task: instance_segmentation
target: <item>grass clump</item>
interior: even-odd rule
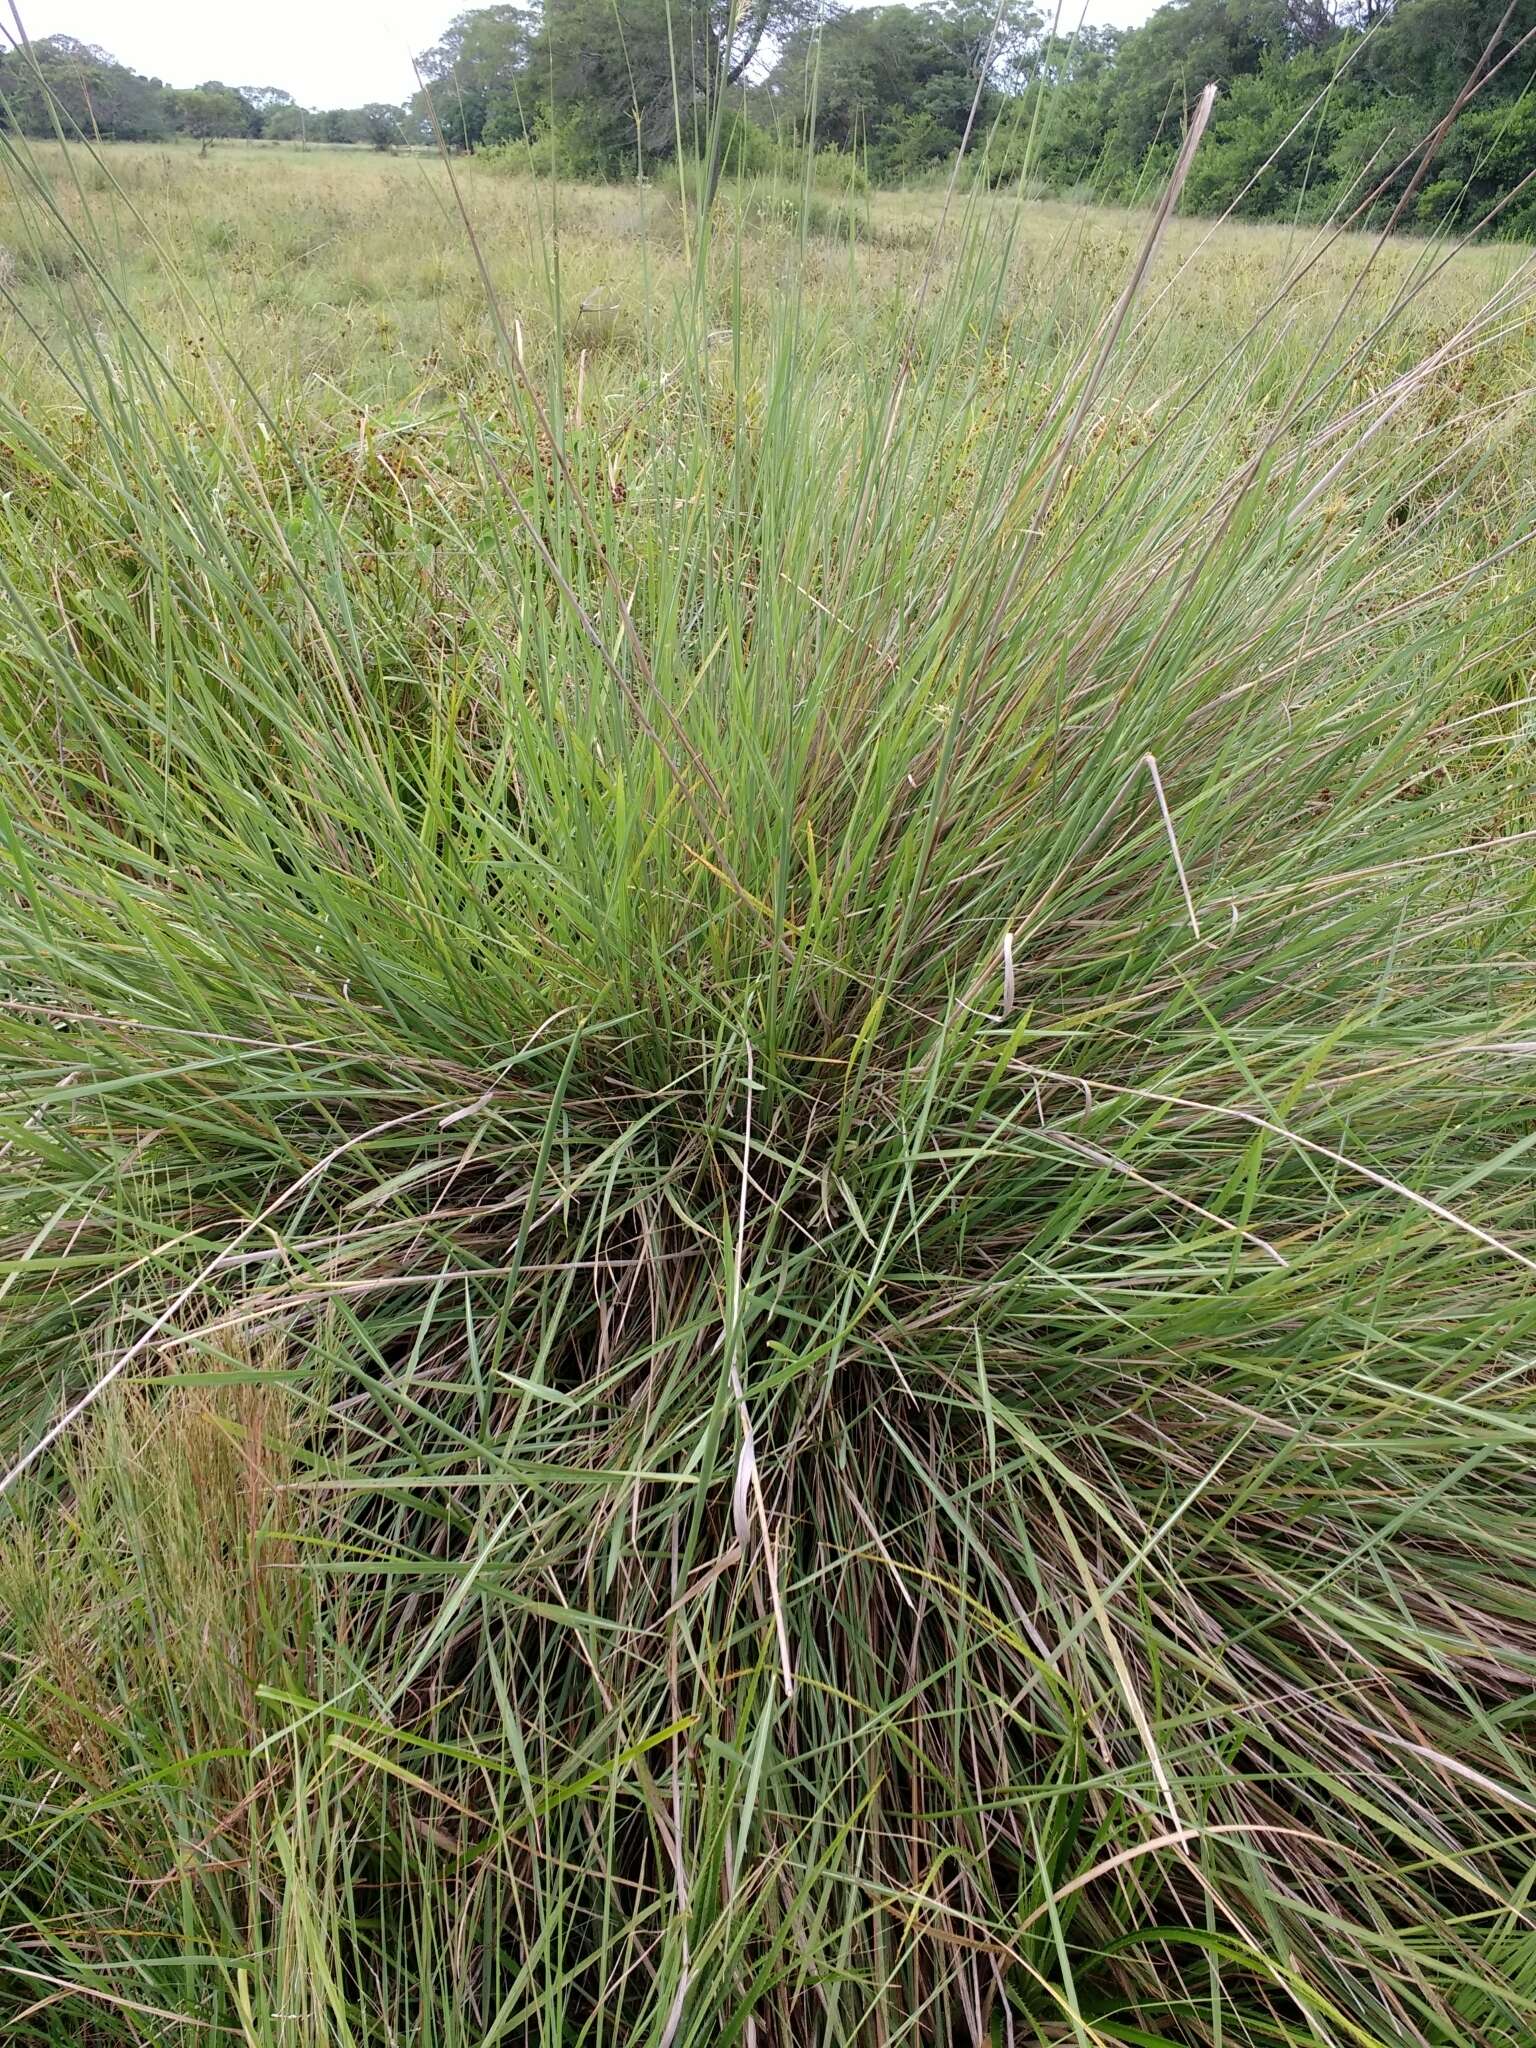
[[[572,280],[485,237],[501,313],[459,333],[463,372],[352,409],[220,348],[217,305],[195,354],[93,254],[94,319],[17,296],[34,384],[6,414],[3,837],[3,1425],[12,1466],[87,1404],[5,1494],[0,1968],[18,2042],[156,2040],[190,2022],[251,2042],[1519,2042],[1536,2015],[1528,1894],[1536,1778],[1527,1486],[1536,1240],[1529,1195],[1528,441],[1510,336],[1530,321],[1526,272],[1509,260],[1346,252],[1245,235],[1210,252],[1245,269],[1205,304],[1176,235],[1117,314],[1146,223],[1025,218],[978,199],[908,275],[875,247],[757,280],[753,223],[709,252],[611,239],[591,265],[635,307],[635,349],[573,368],[558,339]],[[42,174],[24,198],[63,233],[74,202]],[[1463,392],[1445,365],[1498,366]]]

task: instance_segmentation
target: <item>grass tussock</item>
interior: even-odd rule
[[[227,154],[210,163],[128,156],[111,194],[86,196],[47,153],[12,162],[11,212],[78,254],[75,282],[12,279],[6,341],[21,380],[0,421],[0,974],[4,1444],[0,1757],[0,2003],[16,2042],[175,2040],[194,2028],[268,2048],[336,2042],[1511,2044],[1536,2027],[1531,1460],[1536,1227],[1530,1196],[1530,277],[1519,256],[1173,227],[1131,296],[1148,222],[978,199],[936,226],[924,200],[835,239],[739,208],[706,249],[680,209],[651,240],[642,195],[579,194],[568,240],[545,192],[463,172],[496,305],[488,307],[440,169]],[[622,306],[622,349],[578,330]]]

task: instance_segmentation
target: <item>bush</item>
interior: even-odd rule
[[[615,174],[606,150],[594,146],[591,137],[576,120],[558,121],[543,111],[535,119],[531,132],[523,139],[493,140],[476,153],[482,167],[516,175],[528,173],[570,182],[586,179],[601,179]]]

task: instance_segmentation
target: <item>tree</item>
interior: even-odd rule
[[[236,90],[218,81],[209,81],[195,88],[170,91],[166,96],[173,123],[182,132],[199,139],[248,137],[260,133],[261,120],[257,110]]]
[[[1433,180],[1417,198],[1417,222],[1429,228],[1453,219],[1469,226],[1514,191],[1536,163],[1536,99],[1528,95],[1503,105],[1471,110],[1453,129]],[[1536,195],[1528,187],[1504,219],[1505,228],[1529,240],[1536,236]]]
[[[1208,80],[1226,88],[1233,79],[1257,72],[1269,50],[1286,48],[1289,34],[1284,0],[1185,0],[1185,4],[1161,6],[1142,27],[1126,36],[1117,55],[1106,142],[1107,170],[1128,185],[1138,177],[1155,143],[1173,141],[1183,130],[1188,113]]]
[[[617,0],[568,0],[545,0],[542,26],[535,47],[532,72],[538,83],[543,127],[562,138],[562,153],[585,169],[604,176],[637,171],[648,161],[671,154],[677,133],[665,0]]]
[[[261,132],[264,139],[275,141],[305,140],[312,117],[298,102],[286,100],[271,106],[261,113]]]
[[[336,108],[320,111],[316,116],[318,139],[335,144],[355,144],[366,140],[366,131],[360,109]]]
[[[941,37],[956,53],[974,85],[990,85],[1002,90],[1014,89],[1027,73],[1030,59],[1038,45],[1044,17],[1025,0],[1002,0],[1001,7],[986,0],[933,0],[924,10]]]
[[[1361,90],[1349,74],[1339,80],[1335,59],[1327,48],[1303,48],[1290,57],[1277,48],[1256,72],[1243,74],[1220,96],[1185,189],[1190,210],[1216,212],[1234,206],[1240,214],[1257,217],[1278,212],[1313,212],[1328,202],[1337,186],[1331,166],[1341,131],[1359,109]]]
[[[961,143],[980,90],[984,119],[992,106],[994,69],[1003,65],[1002,38],[991,33],[996,16],[985,10],[948,1],[919,7],[892,4],[838,14],[788,37],[768,84],[794,133],[839,148],[864,147],[876,176],[905,177],[953,153]],[[1039,21],[1031,11],[1015,14],[1015,55]]]
[[[242,99],[264,118],[270,112],[280,108],[287,108],[296,105],[293,96],[285,90],[274,86],[248,86],[236,88]]]
[[[811,20],[818,0],[660,0],[547,0],[532,71],[550,98],[551,113],[612,169],[672,153],[678,134],[706,162],[705,201],[711,203],[724,163],[728,99],[745,90],[751,74],[771,48],[791,37]]]
[[[1101,166],[1115,82],[1115,62],[1124,31],[1082,28],[1072,35],[1046,36],[1030,55],[1028,81],[1006,106],[978,156],[982,173],[991,185],[1010,183],[1027,172],[1032,179],[1065,190],[1091,184]]]
[[[402,108],[386,103],[368,103],[358,110],[362,129],[361,139],[380,152],[391,150],[399,146],[404,139]]]
[[[1393,10],[1395,0],[1284,0],[1294,45],[1305,48],[1319,48],[1342,33],[1369,29],[1386,18]]]
[[[504,2],[458,15],[450,24],[439,42],[416,59],[424,86],[411,105],[418,120],[434,118],[450,146],[471,151],[486,138],[487,126],[496,126],[498,140],[524,132],[523,108],[532,106],[529,63],[534,41],[535,17],[530,7]]]
[[[275,140],[302,139],[307,124],[305,112],[286,90],[269,85],[237,87],[240,96],[254,112],[258,132],[264,139]]]
[[[705,0],[685,17],[690,31],[685,44],[687,63],[680,87],[685,103],[702,122],[707,139],[708,163],[703,201],[706,212],[713,205],[724,163],[724,96],[746,76],[761,52],[765,39],[778,40],[800,26],[816,12],[817,0],[750,0],[745,11],[736,0]]]
[[[1458,0],[1402,0],[1361,55],[1362,74],[1384,92],[1448,105],[1490,48],[1495,63],[1536,26],[1535,0]],[[1497,97],[1512,96],[1524,82],[1519,61],[1506,67]],[[1529,57],[1523,71],[1529,77]]]
[[[142,76],[101,49],[61,34],[0,51],[0,124],[34,136],[53,133],[55,120],[63,130],[118,140],[151,140],[164,136],[170,128],[165,92],[159,81]]]

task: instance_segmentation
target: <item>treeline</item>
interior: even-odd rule
[[[80,133],[108,140],[157,141],[180,135],[198,139],[312,140],[392,148],[409,139],[406,109],[389,103],[328,110],[308,110],[277,86],[233,87],[216,80],[181,89],[140,74],[102,50],[63,34],[0,51],[0,126],[34,136]]]
[[[1007,176],[1023,163],[1031,123],[1038,135],[1035,175],[1060,190],[1082,185],[1109,199],[1130,199],[1173,159],[1186,106],[1207,77],[1223,88],[1186,186],[1186,204],[1194,211],[1316,218],[1356,209],[1378,192],[1373,218],[1398,212],[1406,225],[1431,228],[1454,216],[1469,222],[1496,207],[1502,229],[1536,237],[1536,0],[1311,0],[1189,0],[1185,6],[1163,8],[1133,34],[1104,33],[1043,50],[1040,67],[999,128],[990,159],[991,175]],[[1432,153],[1422,149],[1471,87],[1475,88]]]
[[[940,0],[854,9],[810,0],[544,0],[537,7],[503,3],[462,13],[418,62],[424,88],[402,105],[308,111],[276,88],[166,87],[69,38],[55,37],[0,58],[0,118],[31,132],[49,132],[54,117],[105,137],[242,136],[400,147],[442,141],[455,150],[518,149],[541,167],[592,178],[643,174],[682,150],[721,171],[774,169],[809,146],[853,177],[891,184],[947,167],[970,132],[969,175],[998,185],[1026,176],[1041,188],[1132,200],[1173,160],[1189,106],[1209,78],[1222,90],[1186,191],[1192,209],[1314,217],[1363,205],[1421,227],[1494,211],[1501,230],[1536,235],[1536,0],[1177,0],[1136,29],[1054,33],[1027,0]],[[1427,162],[1418,148],[1468,92],[1477,87]]]

